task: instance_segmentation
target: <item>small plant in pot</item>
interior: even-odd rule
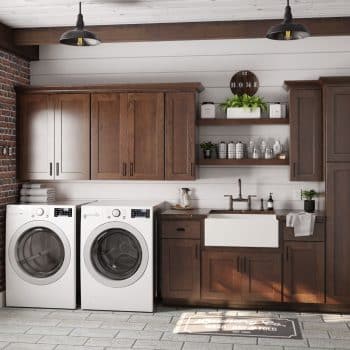
[[[205,159],[210,159],[212,154],[212,150],[215,148],[215,144],[214,144],[210,141],[206,142],[202,142],[200,145],[200,146],[203,151],[204,160]]]
[[[257,96],[250,96],[247,94],[242,95],[234,95],[233,97],[229,98],[224,102],[220,104],[221,108],[225,111],[228,119],[247,118],[261,118],[261,111],[267,111],[267,103],[261,97]]]
[[[304,211],[309,213],[313,213],[315,210],[315,201],[313,198],[317,196],[318,194],[315,190],[311,189],[312,190],[306,190],[302,191],[302,198],[304,198]]]

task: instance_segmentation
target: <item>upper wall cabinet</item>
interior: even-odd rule
[[[326,160],[332,162],[346,162],[350,161],[350,138],[348,134],[350,129],[350,120],[349,116],[350,106],[350,79],[342,78],[321,78],[323,85],[325,125],[326,147]]]
[[[90,178],[90,150],[90,94],[22,94],[18,100],[19,115],[18,126],[18,175],[21,180],[47,180],[56,179],[69,180]]]
[[[290,177],[292,181],[321,181],[323,177],[323,133],[322,100],[321,86],[317,81],[290,81],[285,83],[289,89],[290,121],[290,166],[291,172]]]
[[[196,131],[195,127],[196,109],[196,94],[189,92],[178,93],[168,93],[166,96],[165,133],[165,156],[166,161],[165,168],[165,178],[168,180],[191,180],[195,179],[195,147]]]
[[[36,87],[18,88],[18,105],[20,113],[18,123],[19,135],[18,152],[20,160],[19,177],[23,180],[84,180],[90,178],[90,159],[91,161],[91,179],[180,180],[188,180],[195,179],[195,127],[197,94],[204,89],[200,83],[177,83],[175,84],[144,84],[54,88]]]

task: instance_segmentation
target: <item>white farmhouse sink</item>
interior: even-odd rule
[[[276,215],[260,214],[230,214],[210,214],[205,220],[205,237],[204,242],[205,246],[224,247],[249,247],[272,248],[279,248],[279,227]]]

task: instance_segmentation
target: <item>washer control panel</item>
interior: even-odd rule
[[[131,218],[150,218],[150,210],[148,209],[131,209]]]
[[[54,208],[54,217],[72,217],[72,208]]]

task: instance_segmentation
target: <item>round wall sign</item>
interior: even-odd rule
[[[238,95],[240,95],[247,94],[251,96],[255,95],[259,88],[259,82],[257,77],[253,72],[245,70],[236,73],[231,79],[230,84],[230,88],[233,94]]]

